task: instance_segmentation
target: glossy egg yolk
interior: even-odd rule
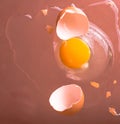
[[[83,41],[79,38],[72,38],[70,39],[62,42],[62,43],[60,47],[60,56],[62,63],[66,66],[70,68],[74,68],[78,69],[79,68],[83,65],[88,62],[90,58],[90,54],[91,54],[89,46]]]

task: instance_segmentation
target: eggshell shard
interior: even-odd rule
[[[110,113],[114,116],[118,115],[117,114],[116,109],[112,107],[109,107],[109,113]]]
[[[69,85],[65,85],[55,90],[51,95],[49,99],[50,104],[53,108],[55,110],[63,114],[67,115],[71,115],[81,110],[83,106],[84,102],[84,95],[82,90],[81,87],[75,84],[71,84]]]
[[[115,80],[114,79],[113,84],[117,84],[117,80]]]
[[[45,30],[46,28],[46,30],[50,35],[52,33],[54,29],[53,26],[50,25],[46,25]]]
[[[90,82],[90,85],[95,88],[99,88],[100,87],[99,83],[95,82],[91,81],[93,82]]]
[[[58,37],[63,40],[66,40],[71,38],[74,37],[78,36],[83,35],[88,32],[89,24],[88,19],[85,13],[80,9],[76,7],[70,6],[72,7],[68,7],[62,10],[59,14],[57,18],[56,32]]]
[[[48,12],[48,9],[42,9],[41,11],[44,16],[47,16]]]
[[[111,91],[107,91],[106,94],[106,98],[112,97],[111,96]]]

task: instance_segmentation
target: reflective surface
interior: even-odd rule
[[[0,107],[0,123],[5,124],[57,124],[67,124],[65,123],[74,124],[72,123],[81,124],[79,123],[88,124],[90,123],[95,124],[104,124],[108,123],[113,124],[120,124],[120,117],[113,116],[108,112],[108,107],[115,107],[118,113],[120,112],[120,101],[119,97],[120,87],[120,79],[119,75],[120,71],[119,69],[120,61],[119,39],[120,39],[119,28],[120,22],[118,18],[120,15],[119,11],[120,7],[119,0],[114,0],[115,4],[110,4],[113,3],[109,0],[106,4],[106,1],[94,6],[89,5],[96,2],[101,2],[101,0],[85,0],[87,1],[81,0],[71,0],[67,3],[65,0],[59,1],[49,0],[51,1],[44,1],[38,0],[34,1],[30,0],[25,0],[17,1],[13,0],[9,1],[5,0],[1,0],[0,9],[0,100],[1,98]],[[85,81],[84,80],[80,81],[73,80],[67,77],[64,70],[60,69],[57,63],[54,55],[53,44],[53,40],[54,34],[49,34],[45,29],[46,25],[50,25],[55,26],[56,22],[56,17],[59,11],[49,8],[55,6],[62,8],[71,5],[72,2],[78,7],[82,8],[87,15],[90,21],[97,26],[106,33],[112,43],[114,54],[113,62],[111,67],[106,72],[99,76],[95,78]],[[61,115],[55,112],[50,106],[48,100],[51,93],[57,88],[63,85],[73,83],[77,84],[81,86],[85,94],[85,105],[83,109],[77,114],[69,117]],[[100,83],[100,88],[98,89],[91,87],[90,82],[91,80]],[[41,11],[44,7],[48,9],[48,15],[44,17]],[[112,96],[108,99],[105,98],[106,91],[111,90]],[[113,80],[117,80],[117,84],[113,84]]]

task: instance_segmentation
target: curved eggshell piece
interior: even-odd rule
[[[69,85],[65,85],[60,87],[54,91],[51,95],[49,99],[50,104],[53,108],[55,110],[63,114],[70,115],[71,115],[81,110],[84,104],[84,94],[80,86],[79,86],[75,84],[71,84]]]
[[[58,14],[58,15],[56,23],[56,33],[59,38],[63,40],[67,40],[73,37],[74,37],[78,36],[83,35],[88,32],[89,24],[89,23],[88,19],[86,15],[81,9],[74,7],[68,7],[64,9]]]

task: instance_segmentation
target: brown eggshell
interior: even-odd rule
[[[86,15],[81,9],[71,6],[72,7],[67,7],[60,12],[57,17],[56,24],[56,31],[57,35],[60,39],[65,40],[70,39],[70,38],[78,36],[83,35],[88,32],[89,24],[88,19]]]
[[[66,85],[62,86],[54,91],[53,92],[50,97],[49,100],[50,104],[53,108],[53,109],[62,114],[68,115],[72,115],[80,111],[82,108],[84,104],[84,94],[80,86],[79,86],[75,84],[69,84],[71,85]]]

